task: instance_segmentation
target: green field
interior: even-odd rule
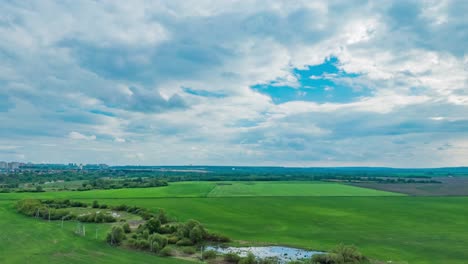
[[[339,243],[354,244],[372,258],[395,263],[446,263],[451,264],[466,263],[468,239],[468,197],[423,197],[393,196],[389,193],[336,184],[320,183],[281,183],[271,182],[247,184],[241,182],[230,185],[219,185],[209,182],[172,184],[167,187],[144,189],[126,189],[103,191],[0,194],[0,199],[17,199],[27,197],[53,197],[91,199],[99,199],[100,203],[137,205],[154,210],[162,208],[179,220],[196,219],[204,223],[208,229],[225,234],[236,240],[251,244],[279,244],[326,251]],[[27,218],[15,213],[13,206],[14,200],[0,201],[0,263],[24,263],[25,258],[34,263],[146,263],[153,259],[158,263],[181,263],[181,260],[161,259],[148,254],[108,247],[103,241],[96,241],[93,233],[85,238],[75,236],[72,231],[75,224],[69,223],[62,231],[58,224]],[[87,230],[93,230],[94,226],[90,225]],[[105,232],[100,233],[102,240]]]
[[[208,193],[208,197],[226,197],[249,196],[388,196],[403,195],[397,193],[381,191],[376,190],[345,185],[341,184],[329,183],[305,182],[230,182],[228,183],[224,182],[219,184]]]
[[[106,224],[86,224],[87,232],[86,237],[82,237],[75,235],[73,231],[76,226],[75,222],[66,222],[62,230],[60,222],[49,222],[27,217],[16,213],[12,202],[0,201],[0,263],[70,263],[148,263],[148,260],[153,260],[152,262],[164,264],[187,263],[194,263],[175,259],[162,258],[149,254],[117,248],[113,248],[104,242],[105,235],[110,226]],[[98,227],[98,240],[96,240],[96,227]]]
[[[10,193],[0,194],[0,199],[42,198],[94,199],[117,198],[156,198],[179,197],[224,197],[247,196],[387,196],[402,195],[402,194],[352,186],[333,183],[301,182],[240,182],[224,183],[220,184],[215,182],[177,182],[165,187],[149,188],[116,189],[108,190],[72,191],[32,193]]]

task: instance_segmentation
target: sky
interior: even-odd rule
[[[468,165],[468,7],[468,1],[348,1],[275,0],[269,1],[174,0],[170,1],[52,1],[4,0],[0,6],[0,160],[42,163],[105,163],[113,165],[204,165],[432,167]]]

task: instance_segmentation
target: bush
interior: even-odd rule
[[[174,254],[173,250],[169,247],[168,248],[167,246],[163,248],[159,251],[159,255],[162,256],[173,256]]]
[[[364,256],[353,246],[340,245],[335,248],[328,254],[319,254],[312,256],[311,262],[314,264],[352,264],[367,263],[368,259]]]
[[[176,232],[177,231],[177,227],[174,225],[164,225],[159,228],[159,233],[166,234],[171,234]]]
[[[238,254],[234,253],[226,253],[224,256],[224,260],[229,263],[233,263],[237,264],[240,260],[241,258]]]
[[[249,252],[246,257],[240,259],[239,264],[256,264],[256,259],[254,255],[252,254],[254,253]]]
[[[121,204],[123,205],[120,205],[112,207],[113,210],[120,211],[126,211],[127,209],[127,205]]]
[[[214,250],[206,250],[208,251],[204,251],[202,255],[202,258],[205,259],[212,259],[216,258],[217,254]]]
[[[197,243],[202,241],[204,237],[205,233],[204,229],[200,226],[202,225],[197,225],[191,229],[189,233],[189,237],[192,241],[193,243]]]
[[[125,233],[130,233],[131,231],[131,229],[128,223],[124,223],[124,225],[122,227]]]
[[[92,208],[99,208],[99,206],[98,201],[94,200],[92,204]]]
[[[176,244],[178,242],[179,238],[176,236],[169,236],[168,239],[168,243],[171,244]]]
[[[205,235],[205,239],[209,241],[223,243],[230,242],[230,238],[229,238],[226,236],[220,234],[212,233],[208,233]]]
[[[166,237],[159,234],[151,234],[153,235],[149,236],[148,241],[150,244],[150,248],[155,252],[159,252],[159,250],[163,248],[168,244],[168,240]]]
[[[120,245],[123,240],[125,239],[125,235],[123,230],[122,228],[118,226],[114,226],[110,232],[107,236],[107,242],[111,244],[112,245]]]
[[[188,255],[192,255],[196,253],[196,249],[193,247],[182,247],[182,251],[183,253]]]
[[[70,207],[87,207],[89,206],[85,203],[80,202],[76,201],[72,201],[74,202],[70,202]]]
[[[168,223],[168,218],[164,210],[162,209],[160,209],[158,213],[157,217],[161,224],[164,224]]]
[[[261,264],[279,264],[281,263],[278,257],[267,257],[262,259],[261,259],[256,263]],[[288,264],[290,264],[289,262]]]
[[[193,243],[190,239],[186,238],[183,238],[179,240],[176,244],[178,246],[192,246],[193,244]]]
[[[144,250],[148,250],[150,247],[150,245],[148,241],[143,239],[140,239],[136,241],[136,245],[138,249]]]
[[[150,234],[157,233],[159,230],[161,226],[161,222],[159,220],[152,218],[146,222],[145,226]]]

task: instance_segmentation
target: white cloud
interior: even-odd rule
[[[73,131],[68,134],[68,136],[69,138],[75,140],[96,140],[96,136],[94,135],[87,136],[78,132]]]
[[[0,131],[3,146],[22,145],[21,151],[12,148],[0,149],[0,158],[10,159],[18,154],[40,162],[46,156],[57,162],[79,161],[125,163],[135,160],[149,164],[297,164],[380,164],[400,166],[413,158],[414,164],[449,163],[447,153],[457,154],[461,164],[468,156],[465,146],[468,110],[468,58],[466,45],[467,5],[462,1],[386,2],[380,3],[343,2],[279,1],[266,5],[260,1],[202,1],[75,2],[67,3],[56,1],[7,2],[1,7],[0,28],[0,123],[9,125]],[[313,100],[315,89],[302,90],[295,69],[307,69],[309,65],[319,65],[329,56],[337,57],[339,70],[355,76],[334,73],[312,74],[310,81],[324,80],[336,84],[326,86],[327,94],[338,93],[340,86],[355,90],[368,89],[369,93],[350,101],[321,103]],[[269,95],[250,89],[252,85],[272,83],[274,87],[292,86],[297,97],[278,105]],[[415,133],[424,139],[437,138],[432,148],[445,143],[442,138],[451,138],[453,147],[441,154],[411,135]],[[391,143],[396,137],[412,138],[411,148]],[[187,93],[182,87],[188,87],[195,91],[204,91],[204,96]]]

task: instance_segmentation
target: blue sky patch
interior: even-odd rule
[[[296,77],[300,87],[295,87],[284,85],[278,85],[278,81],[273,81],[267,84],[259,84],[252,86],[252,89],[270,96],[275,104],[279,104],[291,101],[311,101],[319,103],[331,102],[338,103],[345,103],[355,101],[362,97],[371,95],[370,89],[363,87],[355,88],[345,84],[342,80],[349,79],[358,78],[359,74],[348,73],[338,68],[339,61],[335,56],[327,59],[320,65],[309,66],[303,70],[294,68],[293,73]]]

